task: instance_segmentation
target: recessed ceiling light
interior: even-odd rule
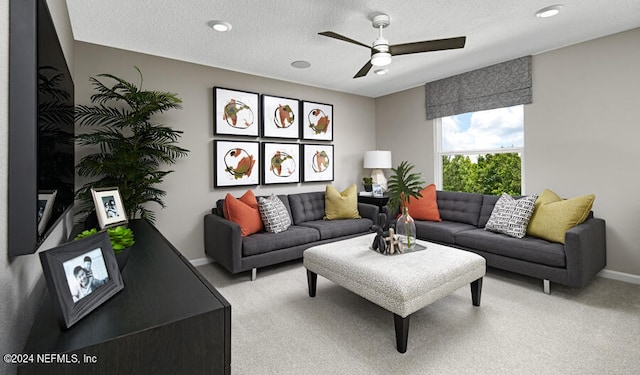
[[[374,73],[377,75],[383,75],[387,73],[388,71],[388,69],[384,69],[385,68],[381,69],[378,69],[374,70]]]
[[[311,65],[308,61],[300,60],[299,60],[291,63],[291,66],[295,68],[301,69],[305,69],[310,67]]]
[[[560,4],[556,4],[558,5],[554,5],[546,7],[541,9],[536,12],[536,16],[540,18],[546,18],[551,17],[556,15],[562,10],[564,6]]]
[[[224,32],[228,31],[232,29],[232,25],[227,22],[223,21],[219,21],[215,20],[210,22],[210,26],[215,30],[220,32]]]

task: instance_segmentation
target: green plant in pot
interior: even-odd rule
[[[372,190],[373,179],[370,177],[363,177],[363,186],[366,192],[371,192]]]
[[[77,105],[75,115],[76,123],[81,127],[91,127],[96,130],[76,135],[78,145],[88,147],[90,153],[83,157],[75,167],[79,176],[91,179],[76,192],[76,197],[80,202],[79,213],[91,213],[95,210],[91,193],[92,188],[117,186],[119,190],[128,219],[142,218],[154,223],[156,214],[147,207],[147,202],[154,202],[165,208],[162,198],[167,194],[157,186],[163,182],[164,177],[174,171],[161,169],[163,165],[175,164],[178,158],[186,156],[189,151],[177,145],[182,132],[152,121],[153,116],[172,109],[180,109],[182,100],[176,94],[168,92],[142,90],[142,74],[139,68],[135,67],[140,76],[140,83],[136,85],[111,74],[101,74],[97,76],[114,81],[110,86],[94,77],[89,78],[96,92],[90,98],[93,105]]]
[[[109,236],[112,247],[117,259],[120,270],[123,268],[126,263],[129,253],[129,248],[135,244],[134,235],[132,230],[123,226],[118,226],[113,228],[107,228],[106,230]],[[93,229],[85,230],[77,235],[74,239],[75,240],[91,236],[100,232],[95,228],[91,228]]]
[[[393,213],[400,207],[401,215],[397,220],[395,229],[400,241],[400,244],[403,251],[411,250],[415,248],[416,240],[416,229],[414,220],[409,214],[408,209],[408,205],[411,198],[417,199],[423,196],[420,193],[425,183],[421,180],[421,174],[412,172],[414,166],[406,161],[402,161],[397,168],[392,168],[392,174],[388,181],[388,192],[389,198],[388,205]]]

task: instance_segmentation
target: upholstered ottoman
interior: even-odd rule
[[[410,314],[424,307],[466,285],[471,284],[472,303],[475,307],[480,305],[482,279],[486,271],[485,259],[477,254],[441,245],[418,240],[419,243],[428,249],[399,255],[383,255],[369,248],[375,235],[371,234],[308,248],[303,254],[303,263],[307,270],[309,295],[315,298],[317,275],[320,275],[393,313],[396,335],[397,350],[402,353],[406,352]]]

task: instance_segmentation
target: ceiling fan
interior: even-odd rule
[[[379,14],[372,17],[372,23],[373,27],[379,29],[379,36],[374,42],[372,47],[339,34],[331,31],[320,32],[319,35],[325,36],[365,47],[371,49],[371,58],[356,74],[353,78],[357,78],[366,76],[372,67],[383,67],[390,64],[392,56],[402,55],[442,50],[463,48],[466,40],[466,36],[450,38],[392,45],[389,45],[389,41],[383,37],[382,30],[390,24],[390,16],[385,14]]]

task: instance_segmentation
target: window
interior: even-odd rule
[[[497,195],[504,192],[513,195],[522,195],[522,164],[524,148],[524,126],[523,105],[468,113],[435,119],[435,183],[441,190],[470,192]]]

